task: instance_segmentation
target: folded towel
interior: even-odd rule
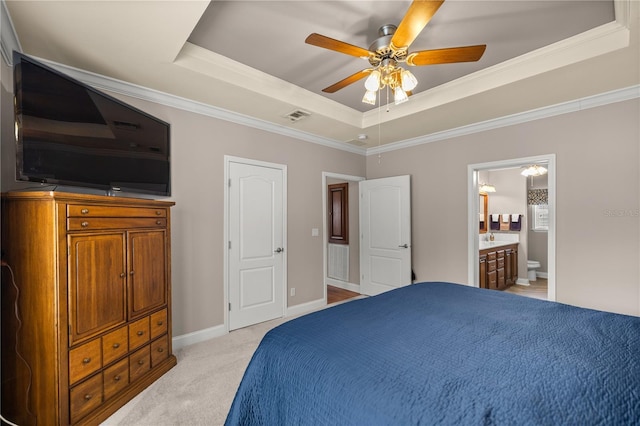
[[[520,214],[511,214],[511,221],[514,222],[519,222],[520,218]]]
[[[491,214],[491,221],[494,222],[499,222],[499,219],[500,215],[498,214]]]
[[[508,223],[509,221],[509,219],[510,215],[508,214],[502,214],[502,220],[504,223]]]
[[[484,215],[483,213],[479,213],[479,220],[480,222],[484,222],[485,220]]]

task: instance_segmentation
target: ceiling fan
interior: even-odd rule
[[[394,100],[396,104],[406,101],[417,84],[417,80],[411,72],[397,65],[403,62],[410,66],[420,66],[437,64],[478,61],[484,52],[487,45],[479,45],[419,51],[409,53],[409,47],[445,0],[414,0],[398,26],[388,24],[381,27],[378,32],[379,37],[371,44],[368,50],[357,46],[315,33],[311,34],[305,39],[305,43],[368,60],[372,67],[361,70],[322,90],[326,93],[333,93],[367,76],[365,83],[366,92],[363,98],[363,102],[376,105],[376,92],[386,86],[394,92]]]

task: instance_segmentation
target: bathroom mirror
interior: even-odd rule
[[[486,233],[488,228],[488,194],[484,193],[480,193],[479,196],[479,234]]]

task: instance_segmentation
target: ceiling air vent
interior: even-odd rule
[[[289,120],[292,122],[296,122],[300,120],[310,116],[311,114],[308,112],[301,110],[294,110],[288,114],[283,117],[290,119]]]

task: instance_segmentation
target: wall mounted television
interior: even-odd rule
[[[59,72],[54,69],[18,52],[13,52],[14,76],[16,156],[16,180],[55,185],[102,189],[110,193],[117,191],[137,194],[170,195],[170,128],[169,124]]]

